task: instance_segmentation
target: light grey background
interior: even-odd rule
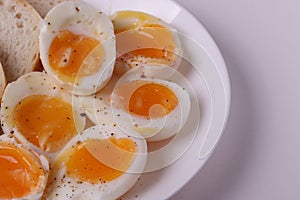
[[[170,200],[300,200],[300,194],[300,0],[176,0],[195,16],[206,28],[215,40],[223,55],[230,74],[232,91],[232,100],[231,111],[227,127],[217,148],[207,163],[193,179]]]

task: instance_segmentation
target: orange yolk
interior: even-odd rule
[[[117,43],[117,51],[118,53],[133,57],[134,56],[140,56],[148,58],[153,58],[165,60],[165,62],[172,62],[176,59],[176,55],[173,53],[176,46],[174,41],[173,36],[169,29],[159,25],[144,25],[142,28],[125,31],[120,33],[116,35]]]
[[[0,199],[5,199],[20,198],[29,194],[34,188],[38,186],[40,176],[44,175],[45,172],[41,169],[39,164],[34,159],[34,155],[21,148],[5,142],[0,142],[0,177],[1,175],[0,184]]]
[[[13,113],[15,122],[18,129],[30,142],[48,152],[54,152],[62,148],[76,133],[76,129],[75,122],[73,116],[72,106],[61,99],[56,97],[51,97],[43,95],[33,95],[26,98],[19,102],[15,109]]]
[[[59,33],[53,40],[50,47],[48,57],[50,65],[55,72],[59,75],[69,80],[74,82],[77,77],[88,76],[96,73],[99,69],[103,60],[104,52],[100,43],[98,40],[92,38],[82,34],[80,35],[76,35],[68,30],[64,30]]]
[[[131,113],[145,117],[162,117],[174,110],[178,103],[178,100],[175,94],[167,87],[159,84],[153,83],[147,83],[137,88],[130,96],[128,108],[130,113]],[[155,104],[156,105],[160,105],[162,107],[158,107],[158,109],[154,109]],[[152,112],[151,113],[151,109],[153,108]]]
[[[137,11],[128,11],[124,10],[126,11],[118,11],[113,17],[112,21],[114,25],[115,31],[117,33],[127,30],[136,28],[141,26],[147,22],[158,22],[156,21],[160,20],[155,17],[146,13]]]
[[[123,12],[119,12],[113,22],[115,26],[116,41],[117,47],[117,51],[120,55],[124,55],[130,59],[135,56],[139,56],[147,58],[155,59],[159,59],[161,64],[170,64],[175,61],[177,56],[174,52],[176,48],[176,44],[171,30],[161,25],[154,23],[159,20],[147,14],[138,12],[131,12],[125,11]]]
[[[94,184],[101,183],[114,180],[123,174],[130,166],[134,158],[137,148],[135,142],[128,138],[119,138],[117,139],[112,137],[108,139],[90,139],[79,144],[72,149],[66,157],[65,155],[66,163],[67,173],[70,177],[78,179],[82,181],[87,182]]]

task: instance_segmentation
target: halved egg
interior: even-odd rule
[[[148,73],[156,74],[160,71],[160,66],[145,66],[133,69],[124,74],[115,86],[111,96],[111,108],[115,122],[126,134],[137,136],[143,136],[149,141],[157,141],[169,138],[180,131],[187,121],[190,111],[191,104],[190,101],[190,97],[187,91],[177,83],[153,77],[148,77],[144,75]],[[170,74],[175,73],[171,69]]]
[[[18,144],[13,138],[7,137],[9,135],[1,135],[0,140],[0,199],[16,199],[14,200],[23,199],[30,199],[34,200],[41,199],[43,193],[45,189],[48,177],[49,164],[46,158],[25,147],[21,144]]]
[[[47,74],[40,72],[34,72],[23,75],[16,81],[9,84],[6,88],[2,99],[1,108],[1,122],[4,133],[8,134],[12,134],[22,143],[37,147],[37,149],[41,149],[50,155],[59,152],[71,138],[84,129],[85,123],[85,116],[72,98],[71,94],[66,91],[53,82]]]
[[[170,66],[177,68],[179,65],[182,52],[177,32],[175,28],[158,18],[146,13],[135,11],[117,11],[111,18],[114,25],[115,34],[116,34],[117,55],[116,66],[120,65],[129,68],[133,68],[145,64],[152,65]]]
[[[60,84],[75,94],[82,95],[87,95],[92,94],[101,89],[107,83],[111,76],[113,71],[116,54],[115,38],[113,25],[108,17],[103,13],[98,11],[86,3],[79,1],[70,1],[58,4],[50,10],[41,24],[41,30],[39,38],[40,50],[40,57],[43,65],[48,74],[53,77]]]
[[[104,125],[93,126],[71,140],[57,158],[54,163],[45,194],[45,199],[96,199],[115,200],[128,191],[136,182],[143,170],[147,159],[147,146],[145,140],[132,137],[126,135],[116,126],[112,124],[102,124]]]

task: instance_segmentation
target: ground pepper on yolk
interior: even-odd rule
[[[77,77],[93,75],[98,71],[101,66],[104,56],[104,52],[102,46],[99,41],[95,39],[82,34],[77,35],[67,30],[63,30],[54,38],[49,49],[49,53],[48,57],[51,68],[59,75],[62,76],[69,81],[74,82]]]
[[[78,144],[64,156],[65,163],[67,171],[67,175],[71,177],[79,179],[81,181],[88,182],[94,184],[101,182],[106,182],[111,181],[117,178],[123,174],[130,166],[134,158],[135,154],[137,150],[136,144],[131,139],[127,138],[117,138],[111,137],[107,139],[90,139]]]
[[[32,143],[37,146],[40,147],[47,152],[55,152],[62,148],[77,132],[75,122],[73,117],[73,113],[72,106],[61,99],[57,97],[52,97],[44,95],[33,95],[23,99],[19,103],[15,108],[13,114],[16,125],[21,134]]]

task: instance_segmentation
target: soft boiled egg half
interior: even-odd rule
[[[86,3],[79,1],[70,1],[58,4],[50,10],[41,24],[41,30],[39,38],[40,50],[40,57],[45,70],[59,83],[75,94],[82,95],[88,95],[94,93],[103,87],[109,80],[113,71],[114,64],[116,55],[115,38],[113,25],[108,17],[104,13],[100,12]]]
[[[163,70],[164,72],[168,69],[170,74],[176,73],[174,69],[165,66],[164,70],[160,66],[146,65],[145,66],[132,69],[123,75],[116,84],[111,95],[111,107],[114,119],[119,127],[125,132],[130,135],[140,136],[144,137],[149,141],[158,141],[166,139],[178,133],[183,127],[188,119],[191,105],[189,93],[180,85],[167,79],[159,79],[169,75],[158,75]],[[150,77],[148,74],[156,74],[156,77]]]
[[[2,99],[1,108],[1,122],[4,133],[13,135],[19,141],[23,144],[27,144],[50,155],[53,155],[60,151],[70,139],[83,130],[85,125],[85,116],[81,114],[81,110],[72,99],[72,95],[52,81],[48,74],[40,72],[32,72],[22,76],[16,81],[11,83],[7,86]]]
[[[180,42],[177,31],[175,28],[158,18],[146,13],[137,11],[119,11],[112,15],[111,18],[113,23],[116,36],[117,52],[116,66],[120,65],[129,68],[133,68],[144,64],[163,65],[171,66],[177,68],[180,62],[180,57],[182,53]]]
[[[104,124],[91,127],[75,137],[69,142],[54,162],[45,194],[45,199],[96,199],[115,200],[128,191],[136,182],[144,169],[147,157],[147,146],[145,140],[132,137],[126,135],[116,126],[112,124]]]
[[[12,199],[16,200],[27,199],[37,200],[41,198],[45,189],[48,177],[49,165],[47,159],[43,155],[39,155],[35,152],[27,148],[20,144],[12,137],[7,134],[0,136],[0,199]]]

